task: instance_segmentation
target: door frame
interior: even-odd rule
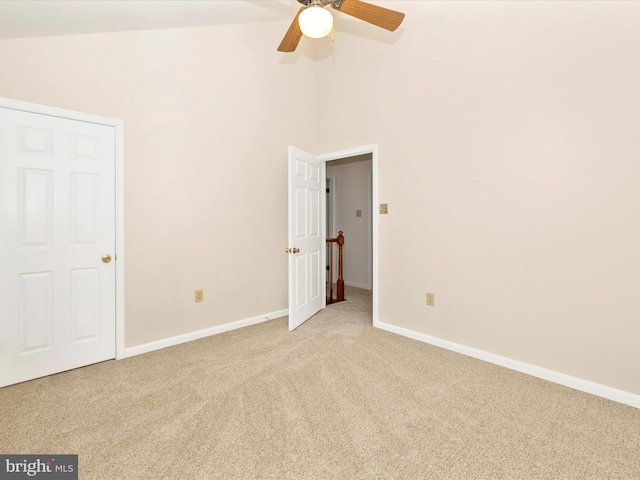
[[[326,175],[326,162],[324,162],[325,168],[325,186],[329,189],[329,193],[325,195],[325,202],[331,202],[325,204],[325,223],[332,233],[330,237],[328,231],[325,231],[325,238],[334,238],[337,235],[336,230],[336,214],[335,201],[336,177],[332,176]],[[327,257],[329,249],[331,248],[329,244],[325,244],[324,262],[325,274],[325,282],[330,280],[328,276],[329,274],[328,261]],[[323,302],[323,308],[326,307],[326,282],[325,284],[325,299]],[[330,222],[328,217],[330,213],[331,217]]]
[[[331,225],[332,235],[337,235],[336,230],[336,211],[335,204],[336,176],[330,176],[325,174],[325,179],[329,180],[330,186],[330,191],[329,196],[331,199]],[[324,232],[327,236],[326,238],[334,238],[328,236],[328,232]],[[325,210],[325,219],[328,212]],[[325,163],[325,173],[326,171],[326,161]],[[328,206],[324,209],[327,210]]]
[[[372,158],[371,206],[372,226],[371,240],[372,250],[372,313],[373,327],[379,327],[378,302],[378,231],[379,219],[374,210],[378,202],[378,147],[376,143],[344,150],[315,156],[325,163],[325,168],[323,168],[326,177],[326,162],[359,155],[371,154]],[[326,195],[323,195],[321,202],[321,214],[322,218],[326,218]],[[326,265],[326,249],[322,249],[322,265]],[[322,223],[322,234],[326,239],[326,221]]]
[[[115,135],[115,229],[116,233],[115,244],[115,280],[116,284],[115,295],[115,354],[116,359],[125,358],[125,338],[124,281],[125,277],[124,272],[125,263],[124,246],[124,122],[121,120],[44,105],[0,97],[0,107],[31,113],[45,115],[113,127]]]

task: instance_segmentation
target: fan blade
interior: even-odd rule
[[[338,6],[331,4],[332,7],[344,13],[355,17],[362,20],[390,31],[395,31],[402,22],[406,14],[392,10],[358,0],[345,0],[341,3],[337,2]]]
[[[295,51],[300,40],[303,35],[299,25],[298,19],[300,14],[306,7],[301,7],[290,26],[277,50],[281,52],[291,52]]]

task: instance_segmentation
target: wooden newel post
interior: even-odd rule
[[[343,268],[343,246],[345,242],[343,232],[339,230],[337,241],[339,251],[338,260],[338,269],[337,292],[337,297],[336,301],[344,301],[344,291]]]
[[[342,249],[345,242],[345,239],[341,230],[336,238],[327,238],[326,242],[329,246],[329,265],[327,266],[329,275],[327,283],[329,288],[327,299],[327,304],[343,301],[345,300],[344,295],[343,264],[342,266],[343,258],[343,253]],[[338,256],[338,277],[336,287],[337,285],[337,297],[335,301],[333,299],[333,243],[337,244],[339,249]]]

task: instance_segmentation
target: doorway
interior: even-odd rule
[[[338,231],[343,231],[346,241],[344,249],[345,256],[344,277],[345,285],[367,290],[372,290],[373,281],[372,266],[372,214],[373,210],[372,199],[372,154],[353,156],[327,162],[326,168],[327,176],[327,183],[332,185],[327,195],[327,236],[332,238],[336,236]]]
[[[326,178],[332,178],[333,187],[338,191],[342,188],[341,178],[330,173],[326,173],[333,166],[355,164],[359,162],[370,162],[370,171],[366,173],[363,182],[366,186],[366,198],[364,202],[367,208],[351,208],[348,214],[352,219],[366,223],[366,246],[367,250],[366,259],[368,280],[365,285],[361,283],[353,286],[372,290],[372,312],[373,326],[377,327],[379,322],[378,309],[378,217],[375,213],[375,207],[378,203],[378,151],[377,144],[373,144],[341,151],[320,155],[317,158],[325,162],[325,173]],[[338,205],[340,201],[337,194],[334,198],[333,213],[332,217],[336,234],[343,227],[337,222],[340,215]],[[345,246],[350,241],[345,230]],[[358,210],[362,210],[362,216],[358,217]],[[350,280],[345,277],[345,284],[350,285],[346,282]],[[345,253],[345,262],[349,261]],[[326,204],[322,208],[329,208]]]

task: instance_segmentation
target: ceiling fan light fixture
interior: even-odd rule
[[[319,5],[312,5],[312,6],[302,11],[299,16],[299,25],[303,34],[311,38],[320,38],[324,37],[330,33],[333,25],[333,17],[330,12]]]

